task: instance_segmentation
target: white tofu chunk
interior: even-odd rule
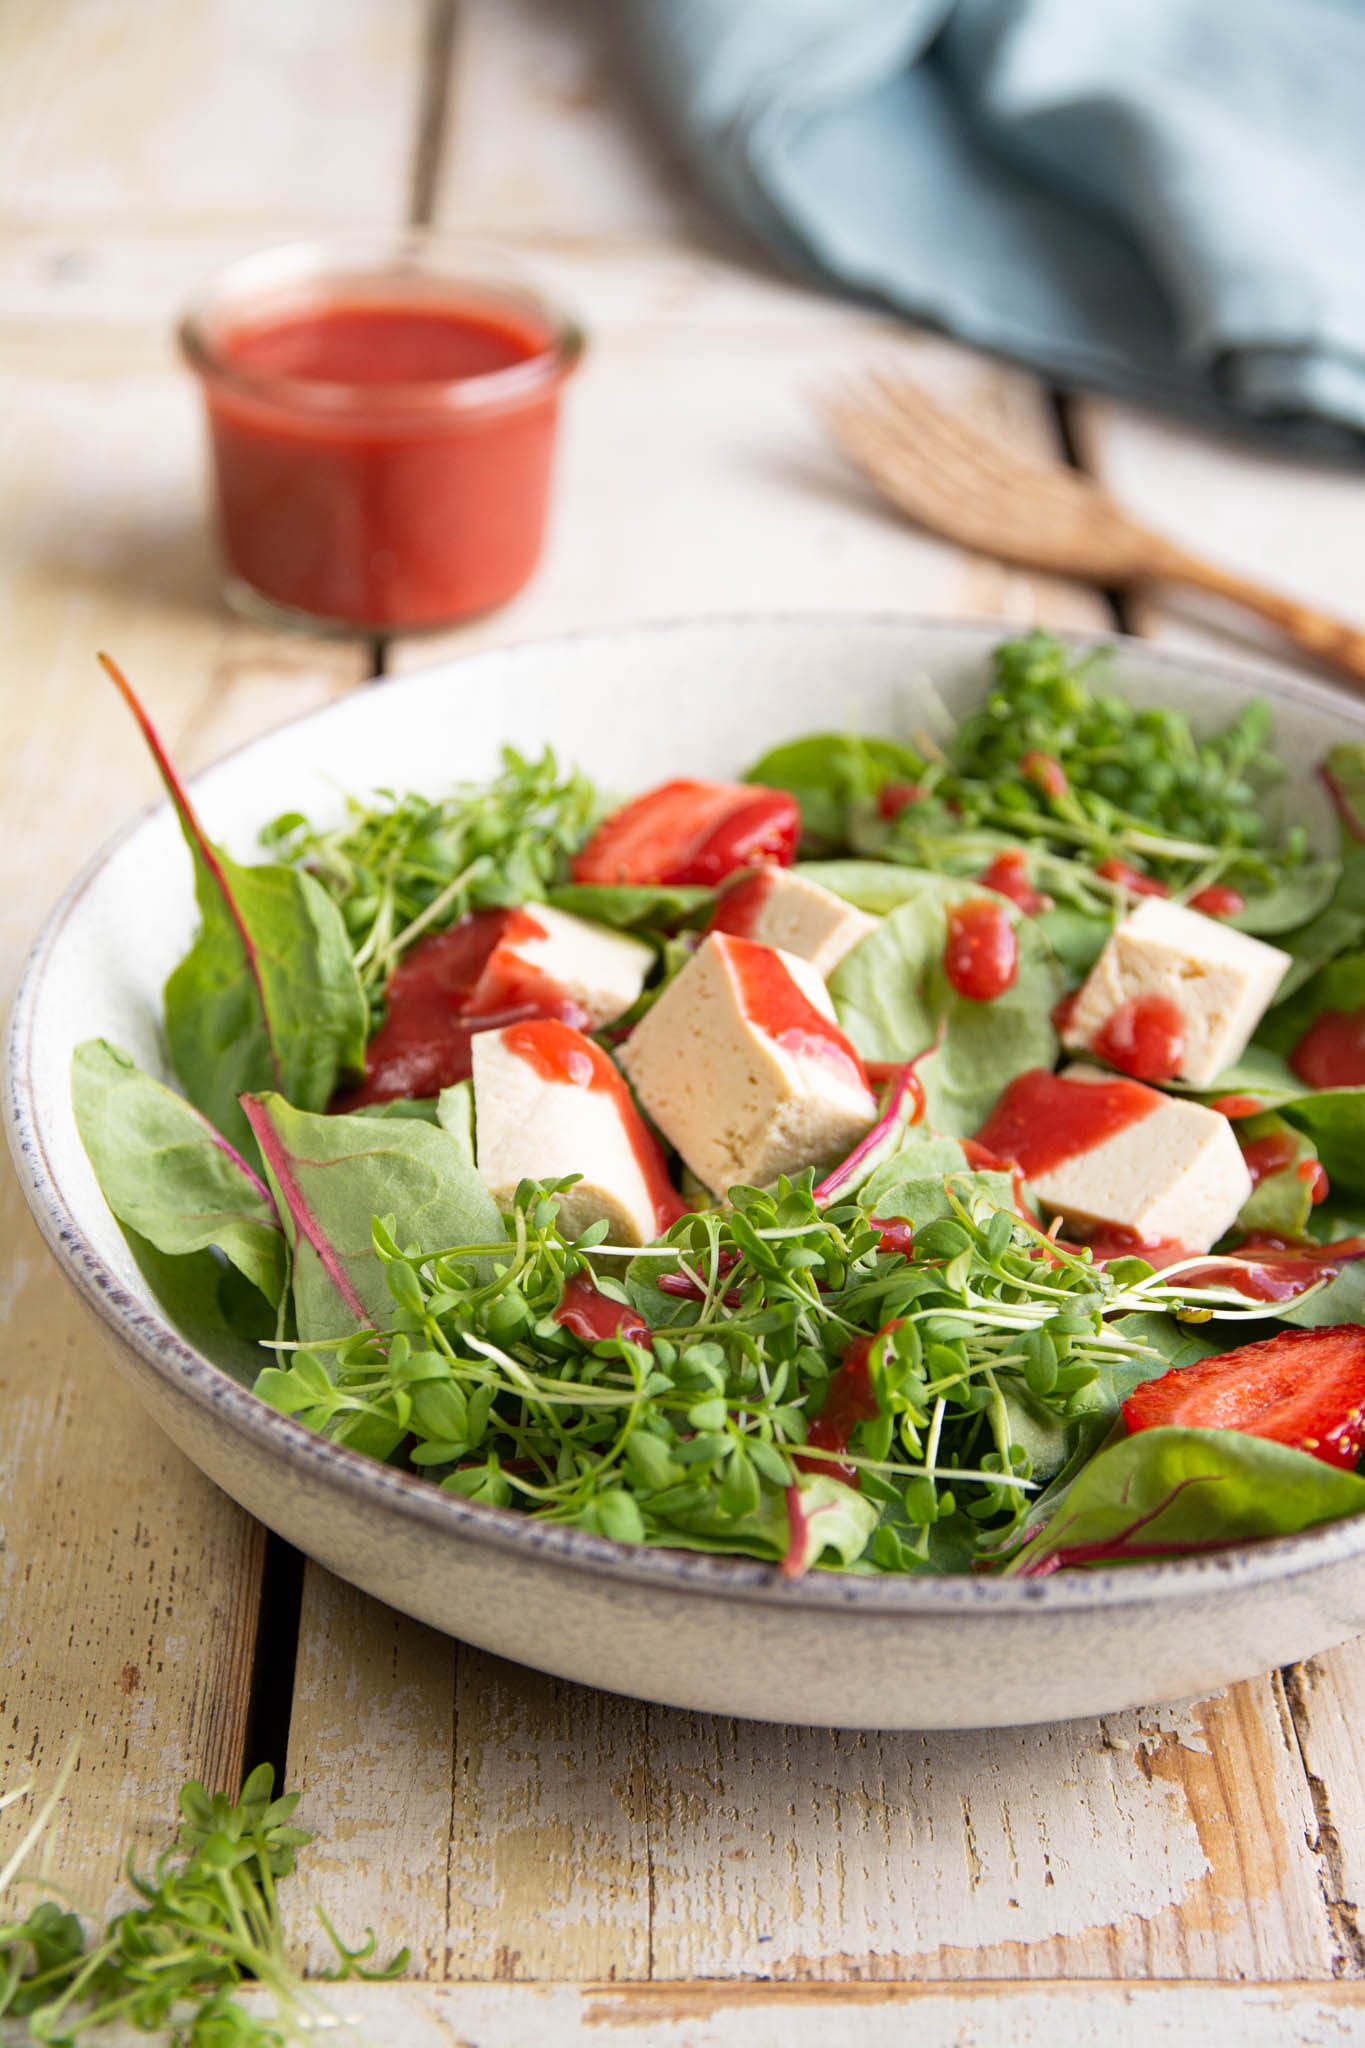
[[[812,963],[734,935],[713,932],[632,1032],[619,1057],[648,1113],[702,1183],[719,1196],[735,1184],[766,1185],[780,1176],[832,1163],[852,1148],[876,1117],[876,1105],[858,1057],[833,1020],[834,1011],[822,979]]]
[[[762,869],[723,890],[711,927],[773,947],[810,962],[826,982],[849,951],[878,927],[879,921],[848,903],[826,888],[786,869],[770,866]]]
[[[1174,1005],[1179,1014],[1181,1049],[1174,1077],[1202,1087],[1240,1059],[1259,1020],[1269,1006],[1290,959],[1285,953],[1219,921],[1162,899],[1149,896],[1130,912],[1112,933],[1077,996],[1062,1038],[1068,1049],[1104,1053],[1103,1038],[1113,1019],[1133,1015],[1131,1007],[1155,999]]]
[[[561,1227],[572,1238],[605,1217],[614,1244],[646,1244],[656,1239],[682,1207],[668,1184],[658,1143],[645,1126],[609,1056],[588,1038],[557,1020],[535,1020],[476,1034],[471,1041],[477,1169],[498,1205],[507,1210],[522,1179],[553,1180],[577,1173],[583,1178],[560,1200]]]
[[[510,955],[556,984],[587,1014],[590,1028],[596,1030],[618,1018],[637,1000],[655,958],[651,946],[609,928],[539,903],[524,905],[519,921],[528,927],[527,935],[504,938],[498,949],[499,956]]]
[[[1069,1225],[1115,1227],[1148,1242],[1171,1240],[1193,1252],[1205,1252],[1232,1226],[1253,1185],[1231,1123],[1219,1111],[1130,1082],[1123,1083],[1152,1099],[1147,1112],[1092,1146],[1027,1177],[1029,1187],[1048,1211],[1061,1214]],[[1113,1083],[1114,1075],[1077,1063],[1064,1070],[1061,1079],[1082,1084]]]

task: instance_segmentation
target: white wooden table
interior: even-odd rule
[[[783,608],[915,611],[1104,627],[1114,616],[1099,593],[1014,573],[906,530],[863,494],[820,444],[807,398],[831,373],[890,355],[1021,450],[1059,450],[1059,408],[1028,376],[783,282],[697,208],[651,130],[624,101],[608,6],[569,0],[10,0],[0,14],[0,806],[6,855],[0,938],[10,979],[40,915],[75,866],[153,787],[128,721],[93,667],[96,647],[115,649],[187,764],[364,683],[376,654],[393,671],[491,642],[640,618]],[[411,1981],[346,1996],[376,2041],[508,2047],[597,2040],[708,2048],[842,2043],[1365,2041],[1365,1846],[1360,1789],[1365,1653],[1358,1645],[1193,1705],[1062,1726],[959,1736],[804,1732],[675,1713],[557,1683],[436,1637],[293,1557],[186,1465],[112,1378],[6,1180],[0,1244],[0,1780],[53,1771],[74,1733],[83,1739],[53,1866],[96,1906],[111,1894],[123,1845],[160,1836],[186,1775],[234,1789],[246,1761],[281,1761],[320,1840],[287,1892],[299,1957],[326,1959],[307,1901],[415,1951]],[[273,240],[419,217],[524,251],[587,317],[592,354],[572,395],[551,547],[537,582],[507,611],[459,633],[375,649],[266,634],[222,611],[202,525],[196,398],[173,362],[168,323],[194,283],[228,256]],[[1238,565],[1361,617],[1362,484],[1208,444],[1112,405],[1068,405],[1072,443],[1143,514]],[[1175,645],[1223,642],[1225,620],[1143,601],[1129,623]]]

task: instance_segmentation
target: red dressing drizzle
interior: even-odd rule
[[[1253,1189],[1265,1179],[1284,1171],[1295,1164],[1298,1152],[1297,1140],[1291,1131],[1273,1132],[1242,1144],[1242,1153],[1250,1175]]]
[[[1169,897],[1170,891],[1166,884],[1156,878],[1139,872],[1118,858],[1111,856],[1099,863],[1095,872],[1101,877],[1122,886],[1131,893],[1142,896]]]
[[[751,939],[774,885],[773,870],[769,868],[745,875],[725,888],[717,901],[710,923],[711,930]]]
[[[1178,1005],[1168,996],[1155,994],[1139,997],[1122,1005],[1107,1018],[1092,1041],[1092,1049],[1118,1070],[1138,1080],[1150,1082],[1176,1077],[1183,1059],[1185,1019]]]
[[[1196,892],[1189,900],[1189,908],[1213,918],[1230,917],[1240,914],[1246,908],[1246,900],[1242,893],[1228,885],[1212,884]]]
[[[889,782],[882,787],[877,796],[877,811],[884,820],[892,821],[907,807],[923,800],[924,793],[919,785],[901,782]]]
[[[1318,1089],[1365,1085],[1365,1008],[1347,1012],[1327,1009],[1317,1017],[1300,1039],[1289,1058],[1289,1064],[1296,1075],[1310,1087]]]
[[[1047,797],[1057,799],[1065,795],[1068,788],[1067,776],[1060,763],[1047,753],[1032,749],[1023,755],[1020,761],[1020,769],[1025,778]]]
[[[807,998],[774,949],[729,933],[717,935],[713,942],[721,948],[747,1018],[783,1049],[799,1058],[818,1059],[838,1070],[845,1083],[868,1090],[868,1076],[860,1058],[842,1031]]]
[[[1029,881],[1026,856],[1021,849],[1006,849],[977,878],[981,885],[1009,898],[1025,915],[1034,916],[1053,907],[1053,900],[1033,888]]]
[[[660,1234],[689,1210],[668,1179],[659,1145],[644,1124],[624,1080],[606,1053],[580,1032],[553,1018],[513,1023],[501,1033],[506,1049],[530,1065],[542,1079],[553,1084],[572,1086],[609,1097],[632,1150],[654,1209],[656,1228]]]
[[[1258,1097],[1245,1094],[1228,1094],[1214,1099],[1209,1105],[1212,1109],[1230,1119],[1235,1120],[1260,1114],[1265,1105]]]
[[[553,1312],[553,1319],[590,1344],[621,1336],[649,1348],[653,1341],[649,1327],[633,1308],[604,1295],[587,1274],[579,1273],[570,1278],[559,1303]]]
[[[1096,1147],[1153,1112],[1162,1100],[1158,1094],[1129,1080],[1078,1081],[1038,1068],[1015,1077],[1007,1086],[989,1119],[977,1134],[977,1148],[984,1147],[1000,1161],[1012,1161],[1028,1179]]]
[[[847,1452],[852,1433],[859,1423],[875,1418],[879,1411],[872,1383],[869,1363],[871,1351],[879,1336],[900,1326],[895,1320],[882,1331],[856,1339],[845,1354],[843,1362],[829,1380],[821,1408],[807,1429],[806,1444],[808,1449],[836,1453]],[[826,1457],[806,1457],[798,1450],[792,1454],[792,1462],[801,1470],[826,1473],[856,1488],[861,1484],[858,1467]]]
[[[396,1099],[428,1097],[469,1076],[472,1033],[524,1018],[551,1016],[578,1027],[588,1023],[587,1013],[556,982],[520,957],[516,947],[547,937],[544,927],[525,908],[468,913],[446,930],[420,938],[395,969],[388,984],[385,1018],[368,1045],[364,1083],[334,1100],[333,1107],[341,1112]]]
[[[982,896],[950,908],[947,915],[947,937],[944,954],[944,971],[951,986],[964,998],[983,1002],[995,999],[1015,984],[1018,968],[1018,948],[1016,932],[1002,904]]]

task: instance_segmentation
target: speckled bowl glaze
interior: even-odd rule
[[[36,942],[13,1013],[8,1058],[9,1133],[24,1191],[55,1258],[93,1315],[115,1364],[174,1442],[250,1512],[333,1571],[423,1621],[494,1652],[572,1679],[682,1707],[814,1725],[897,1728],[985,1726],[1068,1718],[1199,1693],[1335,1645],[1365,1626],[1365,1519],[1192,1561],[1023,1582],[813,1575],[796,1583],[755,1562],[630,1548],[470,1502],[325,1442],[268,1408],[184,1341],[153,1302],[100,1195],[75,1133],[67,1076],[74,1043],[100,1032],[162,1072],[158,992],[195,925],[189,863],[165,804],[135,819],[67,891]],[[477,654],[360,694],[245,747],[198,779],[195,794],[212,834],[249,859],[260,824],[286,807],[334,813],[341,789],[442,784],[492,772],[505,739],[531,750],[548,743],[623,794],[673,774],[730,774],[775,740],[815,728],[932,729],[979,699],[999,625],[794,616],[635,627]],[[1286,671],[1161,654],[1136,642],[1115,642],[1114,683],[1130,694],[1222,720],[1253,691],[1272,698],[1298,811],[1323,836],[1330,828],[1310,769],[1333,740],[1365,729],[1365,708]]]

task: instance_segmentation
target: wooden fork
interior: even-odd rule
[[[1156,580],[1185,584],[1231,600],[1273,623],[1304,651],[1365,683],[1365,632],[1196,556],[1130,518],[1102,487],[1085,475],[1060,465],[1021,460],[959,416],[942,408],[909,380],[878,373],[866,383],[823,401],[824,417],[840,449],[888,498],[920,524],[969,549],[1024,566],[1118,587]]]

